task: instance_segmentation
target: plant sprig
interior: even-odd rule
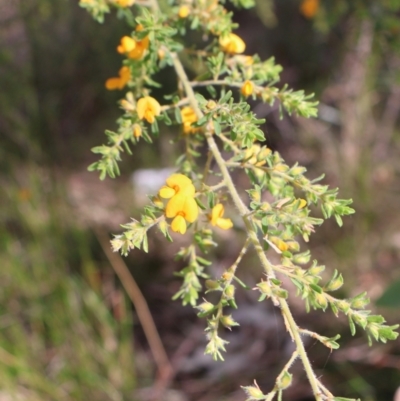
[[[311,180],[306,177],[306,169],[298,164],[289,166],[278,152],[274,152],[264,145],[265,137],[260,125],[265,121],[253,114],[247,101],[249,97],[272,105],[278,101],[280,111],[308,118],[317,116],[317,104],[312,95],[290,89],[285,85],[277,86],[282,68],[272,59],[261,61],[258,56],[243,56],[245,45],[241,38],[231,32],[235,26],[230,15],[218,0],[169,1],[170,8],[162,13],[157,0],[134,4],[134,14],[129,7],[116,6],[120,15],[134,31],[121,45],[125,53],[123,64],[127,68],[108,86],[127,86],[131,90],[120,104],[125,113],[118,121],[118,133],[106,131],[109,144],[93,148],[102,158],[88,169],[100,171],[101,178],[119,175],[118,163],[124,150],[130,154],[130,145],[135,145],[141,138],[150,143],[159,133],[158,122],[180,126],[185,152],[178,160],[179,173],[171,175],[144,211],[140,221],[135,220],[123,226],[124,231],[112,240],[113,250],[126,254],[135,247],[148,251],[147,231],[156,226],[169,241],[173,240],[169,230],[184,235],[191,229],[189,245],[181,249],[177,256],[187,264],[177,275],[182,279],[182,285],[174,297],[197,308],[199,317],[207,319],[206,335],[208,340],[205,352],[222,361],[228,342],[222,338],[222,327],[232,329],[238,324],[226,309],[240,307],[235,300],[236,286],[250,288],[238,278],[236,273],[246,252],[254,252],[261,266],[260,279],[254,289],[260,293],[259,301],[270,299],[280,310],[287,330],[295,345],[295,351],[278,376],[274,388],[265,395],[257,385],[243,387],[249,400],[280,400],[284,390],[292,384],[292,374],[288,371],[295,360],[301,360],[316,401],[347,400],[332,395],[316,376],[304,346],[302,336],[307,335],[316,339],[331,350],[339,348],[339,335],[330,338],[299,327],[293,317],[287,300],[289,293],[282,278],[287,277],[294,283],[299,297],[304,300],[306,310],[330,308],[336,316],[341,312],[348,317],[351,334],[355,335],[356,325],[366,331],[369,343],[373,340],[383,342],[396,339],[398,325],[387,326],[384,318],[364,309],[370,300],[364,293],[352,298],[338,299],[330,294],[343,286],[343,276],[335,270],[330,280],[323,285],[320,273],[325,269],[316,261],[310,262],[312,253],[301,249],[301,237],[306,243],[317,227],[332,216],[340,227],[343,223],[342,217],[354,213],[351,200],[338,198],[338,191],[320,183],[324,176]],[[227,230],[233,227],[244,232],[246,239],[236,261],[218,278],[211,277],[207,269],[212,262],[207,252],[218,244],[214,237],[214,227]],[[204,70],[200,78],[190,80],[178,54],[184,47],[184,36],[187,29],[198,30],[211,37],[206,49],[191,49],[191,54],[201,61]],[[170,104],[162,105],[151,96],[151,87],[158,86],[151,76],[170,65],[176,72],[178,84],[175,92],[166,97]],[[91,0],[81,2],[98,20],[106,8],[122,0]],[[234,183],[232,173],[234,169],[244,170],[249,179],[248,198],[243,197]],[[231,199],[236,210],[236,217],[224,216],[227,198]],[[234,0],[236,6],[249,7],[254,2],[246,0]],[[213,302],[207,299],[208,292],[220,292],[220,298]],[[320,206],[322,217],[313,217],[311,205]],[[202,163],[201,148],[207,146],[207,162]],[[202,86],[207,88],[209,96],[196,92]],[[205,290],[203,301],[198,304],[204,281]],[[210,184],[210,177],[218,177],[219,184]],[[136,46],[141,47],[140,53],[131,53]]]

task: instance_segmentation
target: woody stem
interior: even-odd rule
[[[220,170],[232,199],[244,222],[248,237],[255,249],[259,259],[265,271],[270,278],[274,278],[275,274],[272,265],[265,255],[262,245],[252,224],[248,209],[241,198],[238,192],[227,167],[224,159],[214,139],[211,127],[206,128],[206,139],[210,150]],[[284,298],[277,298],[282,314],[292,338],[295,343],[300,359],[301,359],[314,394],[316,401],[323,401],[319,386],[319,382],[314,372],[302,341],[298,327],[293,317],[288,304]],[[190,81],[176,52],[169,52],[177,75],[183,87],[190,104],[198,118],[201,119],[204,115],[198,103]],[[154,12],[160,12],[160,8],[157,0],[151,0],[150,3]]]

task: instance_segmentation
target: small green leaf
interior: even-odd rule
[[[354,336],[356,332],[356,328],[351,316],[349,316],[349,323],[350,329],[352,336]]]
[[[324,293],[323,292],[322,288],[319,286],[315,284],[310,284],[310,288],[311,288],[316,292],[320,294]]]

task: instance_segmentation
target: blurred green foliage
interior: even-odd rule
[[[0,197],[0,204],[9,206],[0,210],[0,226],[7,228],[0,231],[0,258],[2,262],[0,273],[0,388],[4,395],[8,394],[14,399],[45,400],[124,400],[135,388],[136,384],[132,338],[132,319],[124,299],[121,306],[123,313],[116,316],[104,301],[101,290],[101,270],[98,262],[93,258],[89,233],[62,217],[71,212],[62,200],[64,195],[60,186],[50,181],[48,175],[31,165],[23,174],[23,179],[1,177],[2,190]]]

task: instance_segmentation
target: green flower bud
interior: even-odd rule
[[[271,209],[271,205],[267,202],[263,202],[261,206],[261,210],[265,211],[269,211]]]
[[[227,299],[231,299],[233,298],[235,293],[235,289],[234,285],[231,284],[227,286],[225,290],[225,295]]]
[[[162,232],[165,236],[168,230],[168,225],[166,221],[164,220],[160,220],[158,224],[158,226],[161,232]]]
[[[265,396],[259,388],[258,386],[249,386],[245,387],[242,387],[242,388],[250,398],[250,400],[261,400],[265,398]]]
[[[266,294],[269,298],[272,294],[272,290],[270,284],[266,281],[261,281],[261,282],[257,284],[258,289],[264,294]]]
[[[217,103],[215,101],[211,100],[209,100],[206,105],[206,107],[210,110],[214,109],[217,105]]]
[[[222,279],[227,280],[225,281],[230,281],[232,279],[233,275],[234,274],[228,271],[224,272],[222,275]]]
[[[320,273],[325,270],[325,266],[321,265],[322,266],[312,266],[308,271],[308,273],[312,276],[316,276]]]
[[[297,166],[298,167],[294,167],[290,170],[290,174],[294,177],[303,174],[307,171],[305,167]]]
[[[200,304],[196,307],[198,309],[203,313],[211,312],[214,308],[214,305],[211,303],[206,301]]]
[[[373,337],[377,340],[379,337],[379,329],[377,325],[375,324],[369,324],[368,326],[368,330]]]
[[[292,383],[292,379],[293,375],[288,372],[286,370],[278,380],[277,383],[277,387],[281,390],[283,390],[289,387]]]
[[[336,279],[329,282],[326,288],[326,291],[333,291],[337,290],[342,287],[343,283],[343,279],[342,275],[339,275]]]
[[[293,256],[293,263],[295,263],[299,265],[304,265],[309,262],[311,257],[310,252],[307,251],[307,252],[300,253],[296,255]]]
[[[361,294],[360,294],[352,299],[351,300],[351,307],[355,309],[362,309],[369,303],[369,299],[366,294],[366,292],[365,292]]]
[[[347,314],[350,308],[350,304],[347,301],[343,300],[338,300],[336,303],[337,308],[342,312],[346,314]]]
[[[317,303],[321,308],[325,310],[327,308],[328,304],[328,302],[324,293],[318,294],[320,293],[315,293],[315,299]]]
[[[208,279],[208,280],[205,281],[205,285],[207,289],[211,290],[215,290],[219,288],[220,288],[220,284],[217,281]]]
[[[233,326],[238,326],[238,323],[234,321],[230,314],[226,316],[223,316],[220,318],[220,322],[228,329]]]

